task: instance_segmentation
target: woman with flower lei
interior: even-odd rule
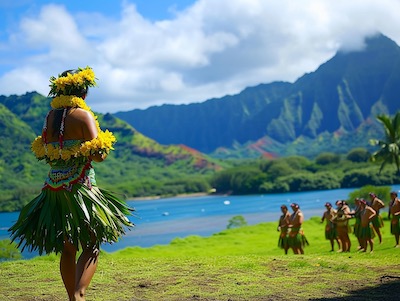
[[[40,194],[23,208],[17,221],[10,229],[12,240],[18,240],[22,250],[26,247],[32,251],[38,250],[39,254],[52,252],[61,253],[60,264],[60,272],[70,300],[85,300],[85,293],[97,267],[100,244],[104,242],[116,242],[125,232],[125,227],[134,226],[127,217],[133,210],[111,193],[97,186],[91,161],[100,162],[106,159],[116,140],[111,132],[101,130],[97,118],[84,101],[89,87],[96,87],[96,79],[93,70],[89,67],[64,72],[57,77],[50,77],[51,109],[45,118],[42,134],[36,138],[32,144],[32,150],[38,160],[45,160],[51,167]],[[76,262],[76,254],[81,248],[82,252]]]

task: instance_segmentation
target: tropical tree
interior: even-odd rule
[[[377,151],[372,154],[371,160],[374,161],[382,162],[379,173],[380,173],[387,164],[395,164],[397,172],[400,176],[400,111],[395,114],[393,118],[387,115],[383,114],[377,116],[377,120],[381,122],[384,128],[385,135],[384,140],[380,140],[374,139],[370,140],[371,144],[376,145],[380,147]]]

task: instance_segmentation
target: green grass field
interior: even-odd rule
[[[305,255],[284,254],[277,246],[278,234],[276,230],[277,222],[265,223],[223,231],[206,238],[192,236],[182,239],[177,237],[170,245],[147,248],[132,247],[113,253],[102,253],[97,271],[87,293],[87,300],[100,301],[177,300],[218,300],[233,301],[252,300],[256,301],[267,300],[352,300],[400,300],[400,248],[394,248],[394,238],[390,233],[390,223],[386,219],[383,231],[383,244],[376,244],[374,253],[358,253],[356,239],[352,234],[352,251],[348,253],[329,252],[330,248],[329,242],[324,237],[324,226],[317,216],[306,221],[303,228],[310,243],[305,250]],[[23,260],[0,263],[0,301],[49,301],[68,300],[58,271],[59,260],[58,256],[50,255],[27,260]]]

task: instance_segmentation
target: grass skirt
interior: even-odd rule
[[[288,234],[285,230],[283,233],[282,231],[279,237],[278,243],[278,247],[284,249],[288,249],[289,247],[289,243]]]
[[[391,234],[396,235],[396,234],[400,234],[400,226],[399,219],[400,219],[397,215],[396,217],[393,217],[391,221]]]
[[[81,183],[73,184],[71,191],[63,189],[59,190],[43,189],[41,193],[23,208],[17,221],[9,230],[11,234],[11,239],[18,241],[18,246],[22,246],[22,251],[26,248],[31,251],[38,251],[40,255],[44,253],[61,252],[65,240],[70,241],[79,251],[79,246],[99,245],[104,242],[112,243],[118,241],[119,237],[125,233],[125,228],[133,225],[126,216],[131,214],[132,208],[128,207],[126,203],[107,191],[96,186],[89,187]]]
[[[337,237],[337,231],[335,225],[332,223],[330,223],[325,226],[325,238],[328,240],[336,239]]]
[[[288,243],[290,247],[298,247],[296,248],[302,247],[302,248],[309,244],[307,239],[302,229],[292,228],[288,236]]]
[[[375,228],[382,228],[384,225],[382,217],[379,215],[377,216],[376,216],[372,219],[372,223]]]
[[[375,233],[373,228],[371,224],[367,225],[369,226],[364,227],[360,227],[360,239],[373,239],[375,237]]]
[[[353,232],[356,237],[359,238],[361,234],[361,222],[359,218],[356,218],[355,224],[354,224],[353,228]]]

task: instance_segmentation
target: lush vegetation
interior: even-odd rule
[[[367,149],[361,148],[353,149],[345,155],[328,152],[321,153],[313,160],[298,156],[286,157],[273,160],[260,160],[227,169],[216,174],[212,179],[212,185],[219,192],[239,194],[288,192],[327,189],[361,187],[367,185],[374,185],[379,186],[400,183],[400,112],[397,112],[393,117],[383,114],[376,116],[382,125],[384,132],[382,139],[373,139],[371,143],[380,147],[371,155]]]
[[[384,172],[380,172],[380,168],[379,164],[369,162],[370,154],[364,149],[357,148],[351,151],[346,155],[341,155],[330,153],[322,153],[313,160],[297,156],[268,160],[263,159],[226,169],[215,174],[211,181],[211,185],[216,188],[217,192],[239,194],[272,193],[331,189],[359,187],[366,185],[387,185],[400,183],[400,176],[395,173],[394,165],[389,167]]]
[[[244,226],[226,230],[206,238],[195,236],[174,239],[169,245],[148,248],[132,247],[113,253],[101,253],[98,269],[88,290],[87,298],[94,301],[115,300],[123,301],[138,300],[164,300],[168,301],[203,300],[213,301],[220,300],[242,301],[285,300],[297,301],[310,300],[340,301],[357,300],[397,300],[399,287],[400,265],[396,259],[400,249],[393,248],[395,243],[394,238],[390,233],[389,221],[384,216],[383,243],[375,246],[374,253],[358,253],[356,238],[351,234],[352,245],[350,253],[329,252],[330,248],[329,242],[324,237],[324,224],[320,223],[321,217],[305,217],[309,219],[304,223],[304,230],[310,245],[305,248],[305,255],[284,255],[277,245],[278,235],[275,222]],[[0,262],[0,300],[5,301],[23,301],[27,300],[48,301],[61,301],[67,298],[59,273],[59,256],[51,255],[27,260]]]

